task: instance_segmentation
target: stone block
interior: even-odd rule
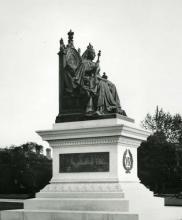
[[[122,192],[69,192],[41,192],[36,194],[36,198],[124,198],[124,193]]]
[[[1,215],[0,220],[24,220],[24,217],[23,210],[7,210],[5,211],[1,211],[0,215],[0,217]]]
[[[34,210],[44,209],[51,210],[51,209],[56,210],[72,210],[97,211],[122,211],[126,212],[129,211],[129,204],[128,200],[122,199],[96,199],[76,198],[61,198],[63,199],[55,198],[38,198],[34,199],[30,199],[25,201],[24,203],[24,207],[25,209]]]
[[[119,212],[115,212],[91,211],[93,212],[87,211],[69,211],[43,210],[15,210],[13,211],[4,211],[2,215],[2,219],[0,220],[138,220],[138,215],[134,213]]]

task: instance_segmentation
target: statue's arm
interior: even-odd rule
[[[89,71],[91,71],[94,76],[95,76],[99,75],[100,69],[100,67],[99,62],[94,63],[93,61],[89,67]]]

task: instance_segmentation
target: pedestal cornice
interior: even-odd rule
[[[83,143],[84,141],[80,141],[80,139],[87,139],[89,142],[93,142],[93,138],[97,138],[94,141],[96,145],[99,140],[103,143],[114,143],[120,141],[120,137],[124,138],[128,138],[136,140],[140,140],[140,142],[147,139],[146,138],[150,135],[150,132],[136,127],[133,123],[124,121],[125,120],[113,119],[107,119],[98,121],[93,121],[75,122],[63,123],[57,124],[53,126],[53,129],[49,130],[36,131],[41,136],[43,140],[50,142],[53,142],[57,140],[62,140],[63,143],[67,144],[75,142],[79,142]],[[108,136],[110,140],[107,139]],[[74,140],[77,139],[79,140]],[[65,141],[68,140],[67,142]]]

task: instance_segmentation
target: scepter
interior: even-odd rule
[[[101,51],[100,49],[97,55],[98,56],[96,64],[97,64],[97,69],[96,70],[95,77],[99,75],[100,70],[99,63],[100,61],[99,60],[101,55]]]
[[[98,56],[97,61],[98,63],[101,55],[101,51],[100,49],[97,55]]]

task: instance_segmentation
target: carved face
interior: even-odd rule
[[[93,50],[91,51],[89,51],[88,54],[87,58],[91,60],[95,60],[94,59],[96,55],[95,56],[95,51]]]
[[[88,48],[88,46],[86,50],[83,54],[83,56],[82,54],[83,59],[87,59],[92,61],[95,57],[96,55],[95,54],[95,50],[92,48]]]

